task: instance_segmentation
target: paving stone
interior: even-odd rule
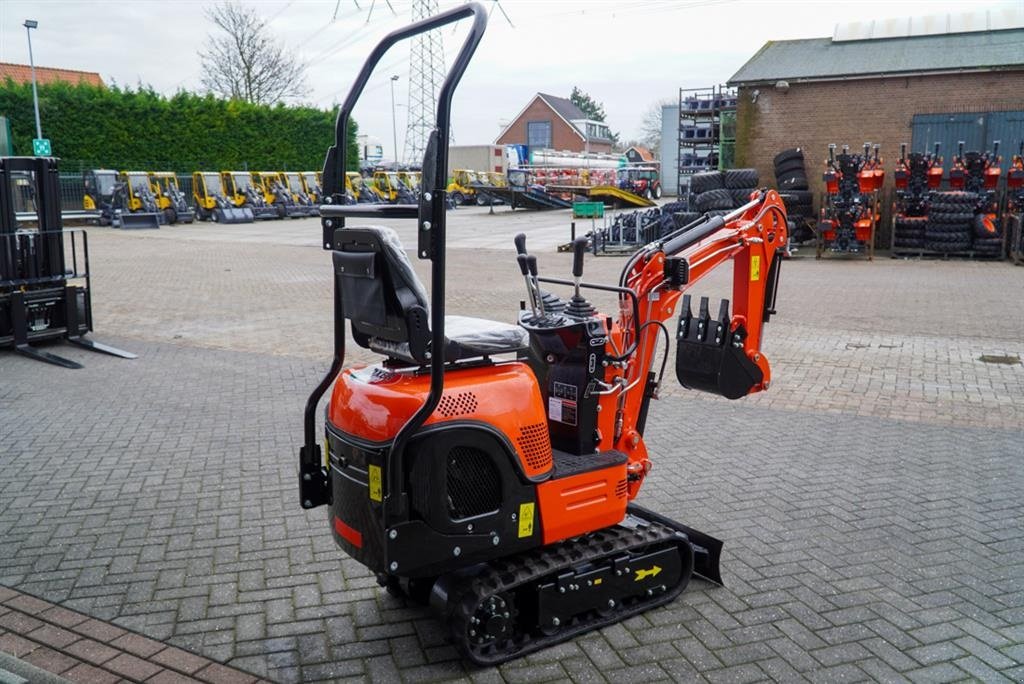
[[[120,651],[102,643],[89,639],[83,638],[68,646],[63,650],[67,653],[81,660],[97,665],[101,665],[118,655]]]

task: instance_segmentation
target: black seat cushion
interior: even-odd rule
[[[519,326],[486,319],[461,316],[445,316],[445,362],[522,351],[529,346],[528,332]],[[384,249],[387,266],[390,270],[393,286],[410,293],[416,305],[421,306],[429,314],[429,301],[426,290],[417,276],[396,232],[390,228],[382,226],[360,226],[359,230],[371,231],[376,235]],[[411,363],[419,363],[410,352],[408,341],[399,341],[370,337],[369,348],[385,355]]]

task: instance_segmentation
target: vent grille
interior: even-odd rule
[[[443,396],[439,403],[437,411],[444,417],[450,417],[472,413],[476,412],[478,406],[476,397],[473,392],[461,392],[456,394]]]
[[[619,480],[616,487],[615,494],[616,497],[621,499],[626,497],[628,492],[627,483],[627,478],[622,478],[624,479]]]
[[[449,514],[452,520],[458,520],[498,510],[501,499],[501,490],[499,474],[490,456],[484,451],[475,448],[460,446],[452,449],[448,455],[446,481]]]
[[[517,443],[520,451],[525,458],[528,466],[533,470],[542,471],[549,469],[552,462],[552,450],[547,426],[544,422],[521,427]]]

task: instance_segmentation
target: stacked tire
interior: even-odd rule
[[[972,251],[978,256],[1000,258],[1004,257],[1004,238],[998,231],[994,234],[988,230],[985,224],[985,216],[982,214],[977,214],[974,218],[974,233],[972,247]]]
[[[965,252],[971,249],[974,226],[975,207],[978,201],[978,194],[970,192],[951,191],[934,193],[930,201],[924,235],[924,248],[929,251],[946,253]]]
[[[773,161],[777,187],[781,195],[793,191],[808,191],[809,187],[806,173],[804,155],[801,148],[792,148],[783,151],[776,155]]]
[[[759,179],[756,169],[731,169],[723,172],[716,171],[694,174],[690,181],[691,203],[693,210],[701,214],[714,212],[716,216],[721,212],[726,213],[749,202],[750,196],[758,186]]]
[[[928,218],[923,216],[896,216],[895,221],[892,247],[897,250],[920,250],[925,248],[926,233]]]
[[[815,218],[813,203],[813,195],[809,188],[806,172],[804,155],[801,148],[791,148],[781,152],[775,156],[773,162],[776,185],[786,209],[787,217],[795,225],[790,237],[796,242],[803,242],[813,237],[813,233],[806,227],[806,220]]]

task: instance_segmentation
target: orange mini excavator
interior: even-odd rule
[[[376,574],[382,587],[437,608],[457,648],[476,664],[496,664],[674,600],[694,574],[719,584],[720,541],[632,503],[653,465],[643,438],[650,400],[656,397],[668,357],[668,336],[676,335],[675,372],[682,385],[735,398],[769,388],[770,366],[760,350],[763,326],[772,313],[786,234],[785,208],[775,191],[755,191],[747,204],[725,217],[704,217],[639,249],[628,261],[616,286],[582,282],[585,240],[576,240],[571,280],[540,277],[523,235],[514,240],[530,303],[522,302],[517,325],[445,314],[447,134],[453,93],[485,29],[487,11],[473,2],[390,33],[371,53],[338,114],[335,142],[324,161],[323,189],[330,199],[320,208],[324,248],[331,251],[334,269],[334,361],[306,404],[299,474],[301,505],[307,509],[325,505],[337,545]],[[394,43],[470,16],[474,21],[439,94],[436,124],[425,149],[421,198],[416,205],[344,205],[345,137],[350,115],[376,64]],[[420,282],[394,230],[380,226],[352,227],[345,223],[353,218],[406,218],[416,222],[416,257],[431,261],[430,292]],[[728,260],[734,265],[733,298],[713,309],[705,297],[695,304],[684,291]],[[356,345],[381,353],[379,364],[343,369],[347,320]],[[588,289],[613,294],[619,303],[616,317],[598,313],[583,295]],[[333,384],[326,415],[325,453],[317,445],[317,406]],[[568,288],[564,299],[541,289],[541,283]],[[659,373],[653,371],[661,338],[666,343]],[[665,324],[677,316],[674,333]]]

